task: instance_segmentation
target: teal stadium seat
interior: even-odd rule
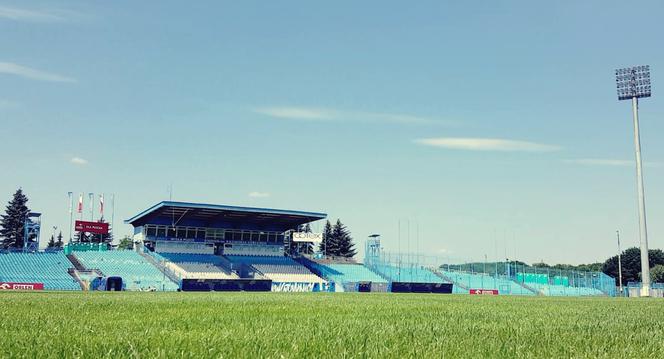
[[[68,273],[68,269],[74,267],[62,251],[57,252],[13,253],[0,253],[0,281],[9,282],[43,283],[46,290],[82,290],[77,281]]]
[[[168,278],[158,269],[138,253],[131,250],[117,250],[113,251],[94,251],[72,252],[82,265],[88,269],[99,269],[106,277],[116,276],[122,278],[125,284],[127,290],[146,290],[175,291],[180,287]]]
[[[394,282],[425,283],[448,283],[430,270],[426,268],[418,266],[405,266],[400,268],[396,266],[380,264],[373,267],[374,270],[380,273],[385,277],[389,278]]]
[[[533,291],[527,289],[512,280],[496,277],[481,273],[460,272],[446,271],[441,271],[441,273],[452,280],[458,286],[455,286],[455,293],[468,293],[469,289],[499,290],[499,294],[524,295],[536,295]],[[460,286],[468,288],[461,290]]]
[[[384,283],[388,282],[370,269],[360,264],[324,264],[312,262],[311,265],[327,279],[337,283],[352,283],[361,282]]]

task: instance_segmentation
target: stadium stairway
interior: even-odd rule
[[[147,249],[142,250],[138,253],[142,256],[150,263],[154,266],[174,283],[180,283],[180,279],[170,270],[163,265],[150,253],[145,251],[150,251]]]
[[[544,295],[542,292],[522,282],[517,281],[513,281],[516,283],[520,286],[527,290],[532,292],[536,294],[537,295]]]
[[[86,270],[84,266],[78,260],[73,254],[67,254],[66,256],[72,264],[76,270]]]
[[[454,293],[461,293],[460,289],[463,289],[466,293],[468,292],[470,288],[469,288],[465,285],[458,282],[456,282],[451,278],[434,268],[431,268],[431,270],[434,274],[450,283],[453,283],[454,287]]]

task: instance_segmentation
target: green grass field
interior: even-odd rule
[[[0,293],[0,357],[75,357],[79,358],[156,357],[279,357],[538,357],[542,358],[603,357],[664,358],[664,301],[608,298],[490,297],[456,295],[277,293],[42,293]]]

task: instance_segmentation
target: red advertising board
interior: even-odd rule
[[[99,234],[108,234],[109,230],[109,224],[107,223],[94,222],[75,220],[75,230],[81,232],[85,232]]]
[[[494,289],[489,290],[485,289],[470,289],[469,292],[469,294],[476,295],[498,295],[499,293],[499,291]]]
[[[0,282],[0,290],[23,290],[27,291],[34,290],[42,290],[45,288],[44,287],[43,283],[26,283],[6,282]]]

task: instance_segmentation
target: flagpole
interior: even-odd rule
[[[69,213],[70,217],[69,230],[69,243],[73,242],[72,241],[73,227],[73,192],[68,192],[69,202]]]
[[[90,216],[91,214],[90,221],[92,222],[94,221],[93,216],[94,218],[94,193],[89,193],[90,206]]]
[[[112,210],[111,217],[111,233],[113,237],[114,237],[114,218],[115,200],[115,195],[113,192],[111,195],[111,207],[112,205],[111,212]],[[114,241],[115,238],[113,238]]]

